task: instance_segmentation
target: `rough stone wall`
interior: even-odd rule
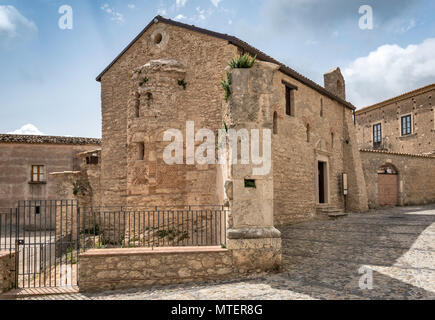
[[[388,164],[393,165],[398,170],[399,176],[399,203],[402,205],[411,205],[435,203],[435,158],[419,156],[400,155],[388,153],[361,151],[361,156],[366,183],[369,205],[370,208],[378,208],[378,171],[381,166]]]
[[[52,172],[60,172],[73,170],[79,168],[80,162],[75,156],[77,153],[91,149],[95,149],[98,145],[73,145],[51,144],[0,143],[0,165],[2,169],[0,173],[0,208],[7,208],[16,207],[19,200],[45,200],[58,199],[56,182],[55,184],[49,175]],[[46,184],[31,184],[31,165],[44,165]]]
[[[328,161],[329,181],[328,186],[329,200],[327,205],[342,209],[344,208],[344,198],[341,186],[341,173],[356,174],[359,182],[363,180],[362,171],[354,171],[358,164],[358,159],[352,160],[352,165],[345,165],[350,147],[353,153],[357,153],[357,146],[354,142],[349,148],[346,144],[349,134],[355,129],[347,124],[352,123],[352,110],[306,86],[299,82],[280,73],[277,73],[274,80],[274,87],[277,100],[273,107],[277,115],[277,134],[273,136],[274,188],[275,225],[297,222],[313,218],[319,205],[318,178],[318,161]],[[282,80],[299,88],[294,93],[294,116],[286,115],[285,87]],[[307,136],[307,128],[309,124],[309,138]],[[354,199],[359,201],[357,192]],[[353,187],[351,192],[358,190]],[[364,198],[360,201],[364,204]]]
[[[10,254],[9,251],[0,251],[0,293],[6,292],[14,287],[15,279],[15,272],[13,271],[15,268],[15,253]]]
[[[145,123],[153,123],[157,134],[171,128],[185,127],[187,120],[195,121],[196,128],[208,128],[214,131],[222,127],[222,116],[221,111],[223,92],[220,83],[225,74],[225,68],[229,60],[236,55],[237,49],[226,41],[163,23],[152,25],[149,30],[104,74],[101,80],[103,132],[102,169],[102,205],[127,205],[127,195],[135,205],[164,205],[179,202],[183,204],[218,204],[219,198],[216,186],[216,168],[205,166],[189,173],[181,166],[162,167],[151,166],[147,173],[143,162],[135,170],[150,174],[148,181],[143,181],[141,190],[127,190],[127,175],[128,155],[135,147],[127,129],[132,110],[128,108],[132,93],[137,89],[138,83],[131,81],[132,72],[150,61],[160,59],[174,59],[186,66],[185,81],[187,85],[186,90],[176,84],[161,95],[157,92],[153,97],[153,103],[161,107],[161,98],[172,104],[160,109],[151,106],[146,110],[146,100],[141,106]],[[175,187],[183,191],[184,195],[172,197],[168,187],[157,188],[152,179],[156,179],[157,185],[171,185],[171,181],[164,177],[168,175],[172,177],[177,174],[180,176],[173,182],[181,184]],[[153,150],[153,142],[145,145],[147,162],[163,155],[147,151]],[[162,34],[162,41],[156,45],[156,34]],[[181,118],[175,120],[173,114],[182,114]],[[150,77],[150,84],[157,80]]]
[[[82,292],[112,290],[124,288],[142,288],[157,285],[162,285],[201,282],[213,280],[233,279],[245,276],[250,272],[266,272],[275,271],[279,268],[281,255],[275,252],[276,245],[272,245],[265,243],[257,243],[257,249],[243,249],[236,251],[215,247],[195,248],[171,248],[141,249],[92,250],[80,255],[79,266],[80,277],[79,287]]]
[[[360,110],[356,112],[357,132],[357,136],[360,149],[374,149],[373,140],[373,125],[382,123],[382,144],[380,148],[391,152],[417,154],[425,154],[435,152],[435,113],[433,104],[433,100],[435,95],[435,89],[430,90],[425,90],[413,96],[407,96],[372,110]],[[412,134],[407,136],[401,136],[401,117],[412,113]]]

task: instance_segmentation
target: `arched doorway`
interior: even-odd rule
[[[378,206],[397,206],[399,203],[399,187],[398,170],[391,164],[387,164],[380,167],[378,171]]]

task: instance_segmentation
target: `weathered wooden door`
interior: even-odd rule
[[[398,205],[398,174],[378,174],[378,202],[379,206],[394,206]]]

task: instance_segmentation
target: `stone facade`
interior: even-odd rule
[[[95,139],[60,137],[36,136],[0,135],[0,163],[2,170],[0,174],[0,208],[15,208],[19,200],[46,200],[59,199],[57,184],[51,178],[49,174],[52,172],[76,170],[80,167],[80,160],[76,158],[76,154],[83,151],[96,148],[99,144],[101,140]],[[31,181],[31,177],[32,165],[44,165],[44,180],[38,183]]]
[[[341,183],[342,173],[348,173],[349,180],[348,210],[363,211],[367,209],[366,191],[352,121],[353,107],[345,101],[345,89],[340,70],[336,69],[325,75],[326,90],[236,38],[185,25],[157,17],[115,60],[98,78],[101,84],[103,135],[101,178],[101,201],[104,206],[125,206],[132,207],[192,205],[225,205],[227,200],[225,186],[232,188],[233,193],[245,197],[244,179],[256,179],[260,186],[261,209],[273,210],[274,215],[268,223],[288,223],[312,218],[319,207],[335,207],[344,210],[344,199]],[[240,170],[237,177],[227,174],[230,169],[217,165],[185,165],[188,160],[184,155],[184,165],[167,166],[163,161],[163,148],[169,144],[163,141],[163,132],[169,129],[180,129],[186,142],[186,121],[193,121],[196,129],[207,128],[215,132],[230,124],[225,122],[232,117],[239,117],[240,127],[248,125],[272,129],[275,122],[279,128],[273,137],[273,171],[268,177],[250,177]],[[237,86],[245,81],[249,72],[233,70],[230,103],[240,104],[239,108],[229,108],[223,100],[224,94],[220,84],[225,75],[227,64],[231,59],[247,50],[253,55],[258,52],[258,65],[262,60],[275,64],[275,71],[253,67],[249,87]],[[293,93],[295,115],[286,116],[286,90],[282,80],[298,88]],[[318,162],[326,163],[325,201],[319,202]],[[243,202],[234,201],[234,207]],[[248,117],[249,123],[242,119]]]
[[[173,248],[135,249],[92,250],[80,255],[79,264],[80,280],[79,285],[81,291],[86,292],[112,290],[126,288],[144,288],[149,286],[188,283],[238,278],[245,276],[249,273],[256,272],[260,273],[279,270],[281,254],[269,248],[278,246],[262,242],[257,244],[257,250],[246,251],[247,249],[232,250],[213,247]]]
[[[367,188],[368,199],[370,208],[375,208],[379,207],[378,194],[378,172],[382,166],[389,165],[396,169],[398,175],[398,205],[418,205],[422,204],[435,203],[435,157],[416,155],[397,154],[390,152],[381,151],[361,150],[361,156],[364,172]]]
[[[184,128],[187,120],[194,121],[197,128],[208,128],[214,131],[222,127],[222,105],[223,93],[219,83],[225,74],[225,68],[229,60],[237,54],[237,49],[226,41],[164,23],[154,23],[101,77],[102,117],[102,201],[105,206],[116,205],[127,205],[128,201],[136,206],[154,205],[219,204],[216,180],[216,168],[204,166],[196,168],[162,166],[162,153],[160,149],[163,129]],[[146,70],[151,73],[132,80],[134,72],[151,61],[162,59],[176,60],[185,67],[182,73],[177,72],[165,78],[165,70]],[[145,162],[134,158],[137,153],[139,140],[145,143]],[[135,119],[136,94],[139,89],[140,117]],[[145,124],[156,130],[151,134],[142,129]],[[178,80],[184,80],[187,85],[186,90],[178,84]],[[146,77],[150,80],[140,88],[138,84]],[[158,35],[162,37],[160,42],[156,44]]]
[[[273,79],[273,94],[274,100],[270,102],[271,110],[277,114],[276,132],[273,136],[273,184],[275,215],[275,224],[285,224],[313,218],[319,208],[330,206],[344,210],[345,204],[341,181],[343,172],[349,175],[349,190],[347,210],[359,212],[367,210],[365,187],[354,128],[352,121],[352,110],[300,82],[293,79],[277,71]],[[327,172],[324,203],[320,203],[319,194],[318,161],[325,163]],[[297,87],[293,94],[294,115],[287,115],[285,107],[286,102],[284,81]]]
[[[9,253],[9,251],[0,251],[0,294],[9,290],[13,288],[15,283],[15,253]]]
[[[435,114],[433,102],[435,91],[435,84],[427,86],[366,108],[361,109],[356,112],[356,118],[358,142],[361,149],[378,149],[397,153],[420,154],[435,154]],[[402,116],[411,115],[411,130],[410,134],[402,135]],[[378,145],[374,145],[373,133],[374,129],[373,126],[381,123],[381,134],[382,140]]]

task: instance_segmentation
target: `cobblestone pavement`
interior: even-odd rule
[[[283,273],[236,281],[207,283],[199,285],[182,285],[144,290],[116,291],[91,295],[77,294],[41,297],[39,299],[147,300],[232,299],[262,300],[305,299],[435,299],[435,205],[417,207],[395,208],[373,211],[366,214],[354,214],[340,220],[330,221],[317,220],[281,228],[283,239]],[[360,290],[360,283],[361,276],[371,274],[361,267],[371,268],[373,277],[373,290]],[[363,275],[358,272],[365,271]]]

